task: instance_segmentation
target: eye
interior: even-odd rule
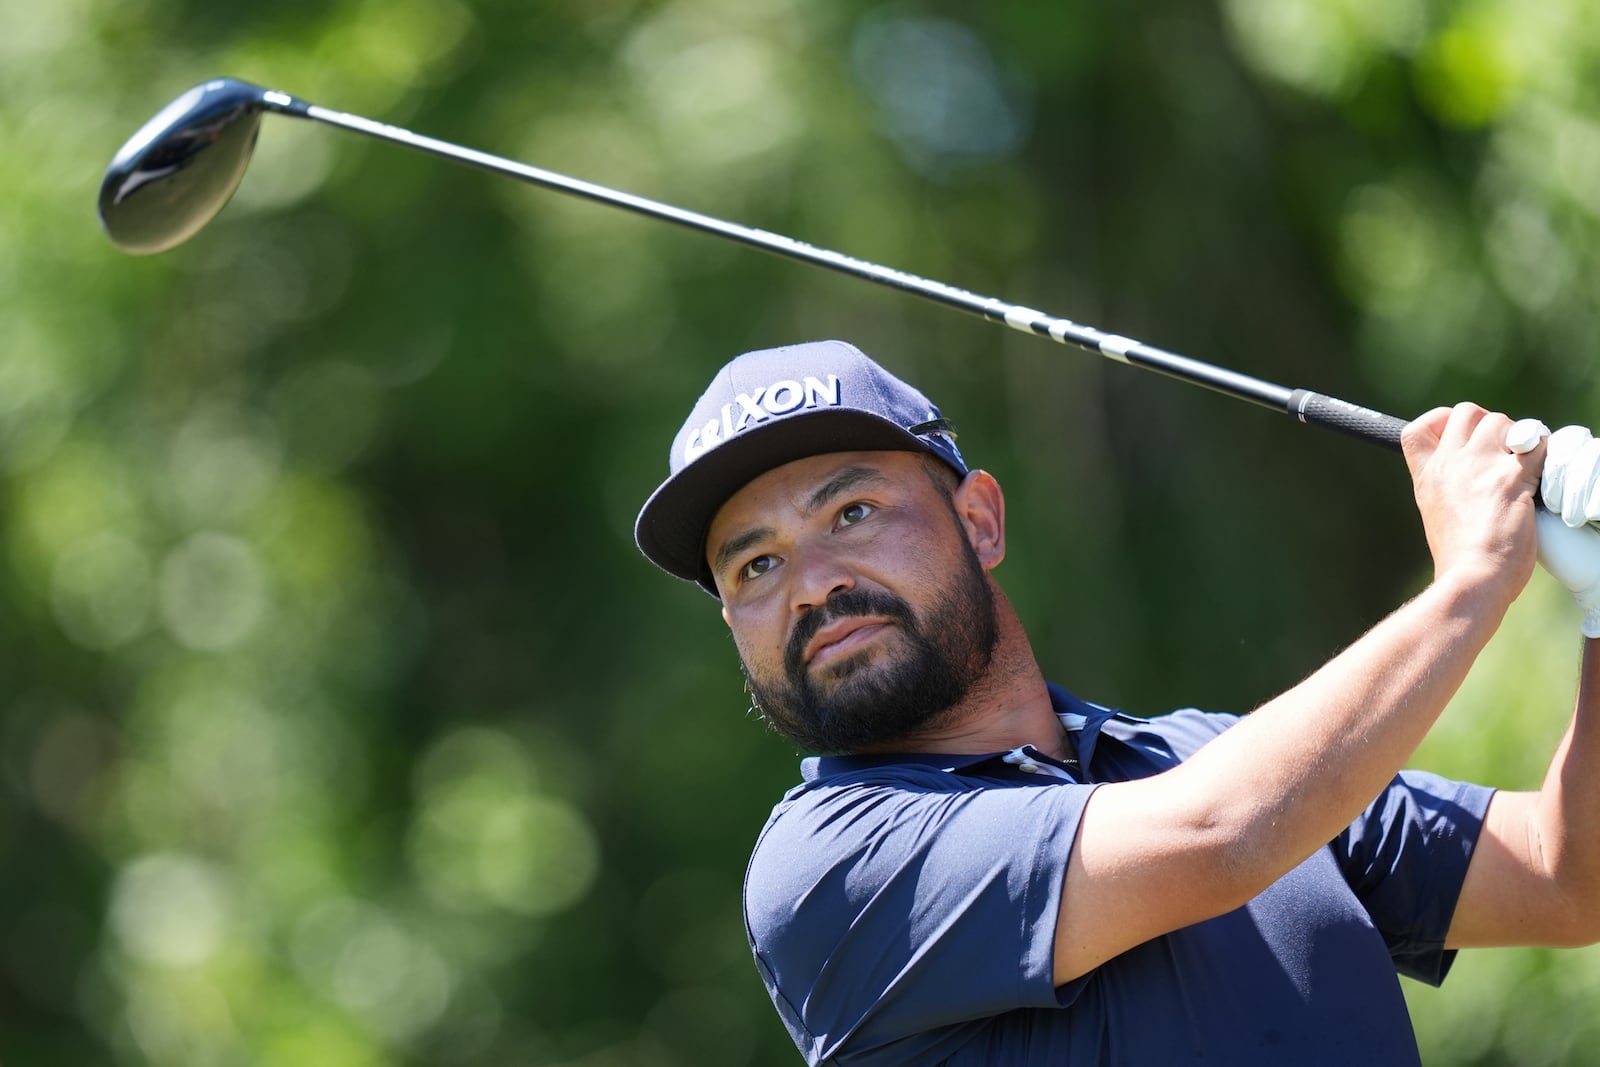
[[[740,568],[738,576],[741,581],[747,581],[759,577],[772,569],[777,564],[777,558],[769,553],[752,559]]]
[[[873,505],[858,501],[847,505],[838,512],[837,524],[842,527],[852,526],[862,521],[876,510]]]

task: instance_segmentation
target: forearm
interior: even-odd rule
[[[1576,710],[1538,792],[1499,792],[1493,797],[1477,840],[1446,943],[1451,948],[1517,945],[1571,946],[1600,941],[1600,641],[1585,641]]]
[[[1403,444],[1436,571],[1432,584],[1304,682],[1264,706],[1173,773],[1201,806],[1191,810],[1217,831],[1209,842],[1239,874],[1231,892],[1248,892],[1269,883],[1330,840],[1370,803],[1406,762],[1458,688],[1533,568],[1533,499],[1541,455],[1510,452],[1505,445],[1510,421],[1469,404],[1431,412],[1408,426]]]
[[[1585,943],[1600,939],[1600,640],[1585,640],[1575,713],[1550,765],[1532,810],[1530,850],[1569,907],[1570,941]]]
[[[1335,837],[1376,797],[1402,766],[1450,699],[1503,615],[1503,602],[1486,586],[1451,581],[1432,584],[1301,684],[1255,711],[1176,767],[1153,777],[1102,786],[1088,799],[1064,884],[1063,906],[1057,922],[1056,980],[1066,981],[1148,938],[1225,913],[1246,903]]]
[[[1105,785],[1091,794],[1080,821],[1057,919],[1055,969],[1058,983],[1074,977],[1135,944],[1239,907],[1334,838],[1377,796],[1410,756],[1461,684],[1534,566],[1533,504],[1542,452],[1512,453],[1505,447],[1510,420],[1469,404],[1435,410],[1409,424],[1402,439],[1437,577],[1430,586],[1297,687],[1265,705],[1178,766],[1151,778]]]

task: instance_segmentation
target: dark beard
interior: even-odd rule
[[[783,679],[768,684],[757,681],[741,658],[740,665],[753,705],[774,730],[808,751],[827,754],[880,748],[913,735],[961,702],[989,666],[999,635],[994,595],[979,561],[964,536],[959,539],[966,558],[953,583],[920,623],[905,600],[887,592],[852,589],[838,594],[799,620],[785,650]],[[803,659],[805,646],[822,626],[848,616],[881,616],[891,619],[908,647],[895,662],[869,668],[866,652],[843,658],[822,671],[834,684],[823,693],[807,673]]]

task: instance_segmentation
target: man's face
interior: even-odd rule
[[[904,452],[835,453],[796,461],[759,476],[731,498],[713,520],[706,548],[752,699],[773,727],[810,752],[847,752],[886,747],[935,723],[962,700],[988,667],[998,634],[993,590],[945,485],[922,456]]]

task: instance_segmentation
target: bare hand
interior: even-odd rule
[[[1402,443],[1435,568],[1435,580],[1456,579],[1497,594],[1502,608],[1509,604],[1530,577],[1535,560],[1534,501],[1545,456],[1543,443],[1520,455],[1511,453],[1505,441],[1513,420],[1503,414],[1489,412],[1473,403],[1432,410],[1407,426]]]

